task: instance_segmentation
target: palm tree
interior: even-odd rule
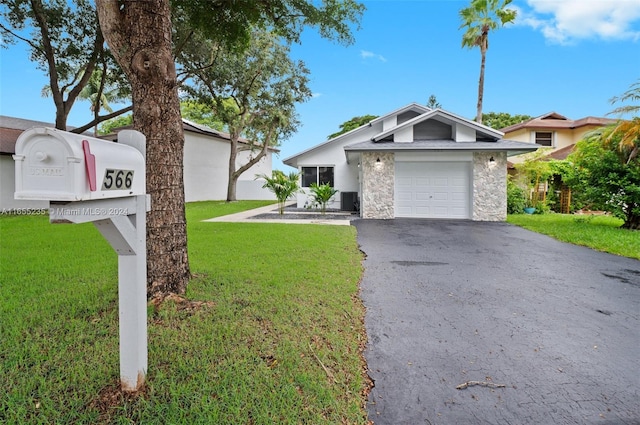
[[[271,178],[265,174],[257,175],[256,178],[261,178],[266,181],[262,187],[267,189],[274,193],[278,201],[279,209],[279,214],[282,215],[284,211],[285,202],[295,193],[299,191],[298,181],[299,177],[299,173],[292,172],[288,175],[279,170],[273,170]]]
[[[605,143],[610,143],[612,138],[618,134],[622,134],[622,139],[620,140],[619,149],[629,151],[627,165],[640,154],[640,117],[636,116],[629,120],[620,120],[605,139]],[[620,96],[616,96],[609,100],[614,104],[619,102],[634,101],[639,104],[620,106],[612,111],[607,115],[613,115],[636,114],[640,113],[640,80],[630,86],[628,90]]]
[[[460,28],[467,28],[462,38],[462,47],[472,48],[479,47],[481,52],[481,59],[480,76],[479,80],[476,122],[482,123],[482,109],[484,85],[484,77],[486,54],[489,46],[488,41],[488,36],[491,31],[503,26],[508,23],[512,23],[515,19],[517,14],[516,10],[505,8],[513,0],[471,0],[470,6],[459,11],[462,22]]]

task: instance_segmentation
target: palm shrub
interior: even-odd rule
[[[507,214],[522,214],[527,204],[528,199],[524,189],[521,187],[509,177],[507,181]]]
[[[314,205],[319,205],[321,210],[321,214],[325,214],[327,205],[330,200],[338,191],[332,187],[327,183],[320,185],[315,183],[311,183],[310,188],[313,197],[313,201]]]
[[[298,178],[299,180],[299,174],[295,172],[292,172],[287,175],[283,172],[279,170],[273,170],[271,178],[265,174],[257,175],[256,178],[261,178],[266,181],[262,187],[267,189],[274,193],[278,201],[279,214],[283,215],[285,203],[292,195],[299,191]]]

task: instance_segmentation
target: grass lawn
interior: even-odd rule
[[[364,343],[363,308],[357,295],[362,263],[354,227],[249,223],[203,223],[199,220],[261,206],[265,202],[206,202],[187,205],[190,263],[194,277],[187,291],[188,302],[179,299],[149,306],[149,368],[145,390],[134,396],[119,393],[117,285],[117,256],[92,225],[50,225],[46,216],[0,216],[0,383],[0,423],[110,423],[179,424],[366,423],[363,392],[367,388],[360,353]]]
[[[565,242],[589,247],[601,251],[632,258],[640,259],[640,231],[621,229],[622,220],[608,216],[594,216],[551,214],[537,215],[517,214],[508,216],[508,222],[536,232],[548,235]]]

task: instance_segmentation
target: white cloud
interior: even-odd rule
[[[312,93],[311,97],[313,98],[317,98],[322,96],[322,93],[318,92],[313,92],[315,93]]]
[[[552,42],[562,44],[569,44],[581,39],[598,38],[606,40],[623,39],[640,40],[640,0],[527,0],[528,9],[517,7],[518,11],[517,24],[529,26],[542,32],[546,39]]]
[[[360,55],[363,59],[374,58],[375,58],[383,62],[387,62],[387,59],[383,56],[370,51],[362,50],[360,51]]]

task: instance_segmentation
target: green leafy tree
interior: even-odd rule
[[[108,84],[117,85],[118,90],[127,91],[126,82],[105,46],[103,37],[99,28],[96,11],[92,1],[85,0],[5,0],[0,5],[0,44],[4,47],[20,41],[26,43],[29,47],[32,59],[40,70],[44,71],[49,77],[49,83],[43,90],[43,94],[51,95],[56,108],[55,127],[66,131],[68,116],[77,99],[89,98],[87,86],[96,85],[95,93],[104,93]],[[75,132],[82,132],[96,125],[100,122],[126,112],[127,107],[101,117],[96,112],[93,121],[73,130]]]
[[[363,125],[367,124],[374,119],[379,116],[373,115],[366,115],[362,116],[358,116],[354,117],[347,121],[339,125],[340,130],[336,132],[329,135],[327,139],[332,139],[357,128]]]
[[[339,191],[327,184],[318,185],[317,183],[311,183],[310,188],[313,199],[313,204],[319,206],[322,214],[325,214],[326,212],[327,205],[331,199]]]
[[[554,170],[549,161],[545,158],[548,154],[550,149],[539,149],[536,151],[525,155],[525,160],[521,163],[515,164],[515,168],[519,173],[518,182],[525,191],[527,198],[526,207],[535,207],[538,209],[543,209],[546,198],[546,191],[541,189],[553,175]]]
[[[442,107],[442,106],[437,100],[436,96],[432,94],[429,98],[427,103],[426,106],[431,109],[438,109]]]
[[[284,209],[286,201],[290,198],[297,192],[300,190],[298,182],[299,178],[299,174],[295,172],[292,172],[287,175],[283,172],[279,170],[273,170],[271,178],[265,174],[257,175],[256,178],[260,178],[266,180],[262,187],[271,191],[276,197],[278,201],[279,213],[280,215],[284,214]]]
[[[209,0],[156,0],[123,2],[112,0],[95,0],[102,33],[112,53],[126,75],[131,87],[133,106],[134,127],[147,136],[147,189],[151,196],[152,211],[147,215],[148,296],[161,296],[171,293],[184,293],[190,276],[187,248],[186,222],[184,205],[183,156],[184,138],[178,92],[178,80],[175,66],[172,35],[173,22],[188,22],[192,29],[176,40],[178,49],[196,32],[202,32],[207,39],[240,49],[247,48],[253,26],[268,27],[289,41],[298,42],[304,28],[310,26],[318,28],[321,35],[349,45],[353,40],[352,25],[359,22],[364,6],[352,0],[326,0],[319,2],[308,0],[289,0],[213,2]]]
[[[312,96],[308,84],[308,70],[302,62],[291,60],[289,48],[272,32],[255,30],[252,34],[251,43],[246,50],[238,51],[195,37],[184,47],[178,59],[183,68],[182,72],[194,82],[184,89],[200,102],[210,105],[210,109],[225,125],[230,135],[230,154],[228,162],[228,176],[227,201],[235,201],[237,180],[245,172],[264,158],[270,148],[278,146],[295,132],[299,125],[296,110],[297,104],[307,100]],[[240,162],[237,155],[243,151],[250,151],[247,161]]]
[[[209,106],[187,100],[180,103],[181,115],[183,118],[219,131],[223,131],[225,125],[214,114]],[[102,123],[99,128],[98,134],[108,134],[121,127],[130,126],[133,124],[133,117],[131,113],[113,118]]]
[[[623,228],[638,230],[640,226],[640,161],[638,157],[631,158],[632,154],[637,151],[639,142],[628,144],[624,141],[624,134],[616,130],[617,126],[613,125],[592,132],[583,140],[577,143],[575,151],[566,159],[574,165],[574,172],[567,178],[567,182],[572,189],[581,193],[583,197],[589,202],[592,209],[603,209],[624,220]]]
[[[224,122],[216,115],[214,110],[208,105],[190,100],[184,100],[180,102],[181,115],[183,118],[201,125],[220,131],[224,131]]]
[[[133,123],[133,118],[132,114],[126,114],[111,119],[104,122],[100,125],[98,130],[98,134],[104,135],[112,133],[116,129],[127,126],[131,126]]]
[[[482,123],[487,126],[499,130],[524,121],[531,119],[532,117],[528,115],[512,115],[508,113],[500,112],[491,112],[487,113],[482,113]]]
[[[466,28],[462,38],[462,47],[466,47],[472,49],[478,47],[481,53],[480,78],[479,76],[476,122],[482,123],[482,109],[484,93],[484,86],[486,55],[489,45],[489,33],[509,23],[514,22],[517,13],[516,10],[507,8],[512,0],[471,0],[470,5],[459,12],[462,23],[460,28]]]

